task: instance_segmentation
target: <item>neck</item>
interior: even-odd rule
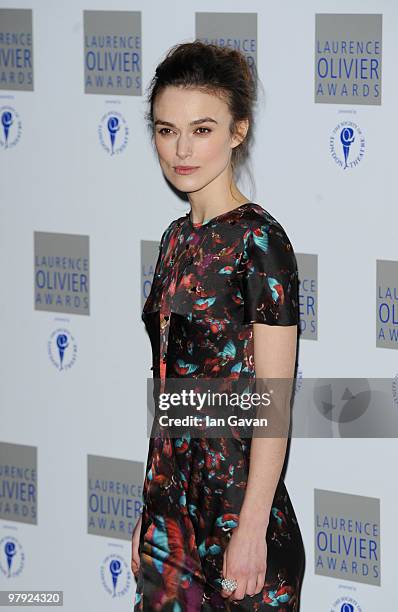
[[[190,217],[193,224],[201,224],[206,221],[236,208],[242,204],[249,201],[240,191],[237,187],[232,172],[231,167],[227,166],[216,178],[201,189],[187,193],[191,207]]]
[[[218,216],[236,208],[245,203],[251,201],[246,198],[242,198],[231,202],[222,204],[216,203],[208,205],[204,208],[199,208],[192,203],[191,204],[190,219],[193,224],[202,224],[214,217]]]

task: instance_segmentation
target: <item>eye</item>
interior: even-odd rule
[[[164,127],[160,129],[159,128],[158,133],[159,133],[163,135],[167,135],[164,132],[164,130],[169,130],[170,133],[170,129],[165,127]]]
[[[171,131],[170,128],[164,127],[156,131],[160,134],[165,136],[167,135],[172,132]],[[202,126],[196,129],[198,130],[195,131],[202,130],[207,130],[204,132],[200,132],[200,134],[204,134],[209,133],[213,130],[210,130],[212,129]]]

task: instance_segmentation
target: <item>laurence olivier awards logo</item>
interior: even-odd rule
[[[125,596],[130,591],[131,581],[131,571],[126,561],[121,555],[115,554],[111,554],[106,557],[102,563],[100,568],[101,580],[104,588],[113,598]]]
[[[40,310],[73,314],[89,315],[90,295],[89,289],[90,285],[89,262],[89,236],[35,231],[34,236],[34,306],[36,310]]]
[[[330,14],[316,14],[315,55],[315,103],[325,103],[367,105],[381,105],[382,51],[382,14]]]
[[[94,535],[131,542],[133,530],[142,513],[143,480],[144,466],[143,462],[139,462],[95,455],[87,455],[87,533]],[[131,569],[124,557],[115,553],[111,553],[103,560],[100,567],[101,580],[104,588],[113,598],[123,596],[130,592],[131,578]]]
[[[19,116],[16,110],[10,106],[6,105],[1,107],[0,108],[0,119],[1,123],[0,128],[0,146],[4,149],[10,149],[16,146],[21,138],[22,130],[22,124]]]
[[[75,364],[77,353],[77,344],[72,334],[65,328],[58,328],[52,332],[48,341],[48,355],[50,360],[59,371],[69,370]]]
[[[141,307],[143,307],[151,289],[156,262],[159,255],[159,250],[160,246],[158,241],[141,240]]]
[[[92,455],[88,455],[87,460],[87,530],[89,534],[130,541],[136,524],[141,515],[142,509],[142,489],[144,466],[142,462]]]
[[[335,126],[329,138],[329,148],[330,154],[334,162],[343,170],[356,168],[364,157],[365,149],[365,140],[362,132],[358,125],[352,121],[342,121]]]
[[[0,572],[8,579],[19,577],[23,570],[25,563],[25,556],[21,543],[14,537],[8,535],[0,539]]]
[[[129,134],[129,129],[126,121],[122,114],[116,111],[109,111],[102,116],[98,128],[98,134],[101,146],[111,156],[122,153],[127,146]]]
[[[142,83],[141,67],[142,63],[141,20],[141,11],[134,11],[84,10],[84,85],[86,94],[141,95]]]
[[[398,285],[397,281],[398,275],[398,261],[390,260],[376,260],[376,288],[377,292],[376,297],[376,346],[382,348],[398,349]]]
[[[381,584],[380,513],[380,499],[326,490],[314,489],[314,556],[315,574],[377,586]]]
[[[361,607],[355,599],[346,596],[342,596],[333,602],[330,612],[363,612]]]
[[[318,257],[316,254],[296,253],[297,264],[299,273],[299,286],[298,290],[299,298],[299,317],[300,335],[301,339],[317,340],[318,324]]]
[[[32,9],[22,9],[0,8],[0,89],[4,90],[25,91],[33,91],[33,47],[32,24]]]
[[[195,12],[195,18],[196,26],[195,30],[196,34],[196,38],[205,43],[214,43],[223,46],[240,50],[245,56],[249,66],[252,67],[257,64],[257,13],[201,12]]]
[[[38,485],[37,466],[37,447],[12,443],[0,442],[0,518],[10,521],[37,525],[37,489]]]

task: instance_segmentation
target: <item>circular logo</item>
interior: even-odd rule
[[[77,350],[77,345],[74,338],[68,330],[64,328],[59,328],[53,331],[48,342],[48,352],[50,360],[58,370],[66,370],[71,368],[74,364],[76,360]]]
[[[392,392],[393,400],[396,406],[398,406],[398,372],[393,379],[392,384]]]
[[[0,108],[0,146],[4,149],[9,149],[17,145],[20,139],[22,131],[22,124],[18,113],[13,107],[6,105],[1,107]]]
[[[337,599],[332,605],[330,612],[362,612],[362,609],[356,600],[348,596],[344,596]]]
[[[114,598],[117,597],[121,597],[127,594],[130,590],[131,578],[131,571],[124,558],[117,554],[113,554],[106,557],[101,565],[100,571],[101,575],[101,580],[105,590]]]
[[[365,140],[363,134],[358,125],[351,121],[342,121],[333,130],[329,140],[330,154],[337,165],[343,169],[351,169],[357,167],[363,158],[365,149]]]
[[[303,373],[302,369],[298,367],[296,373],[296,377],[294,381],[293,391],[294,395],[298,393],[300,390],[302,386]]]
[[[25,559],[25,555],[21,545],[15,537],[10,536],[6,536],[0,540],[0,572],[8,578],[13,578],[19,576],[23,571]]]
[[[104,114],[98,127],[99,140],[106,152],[112,156],[123,152],[127,145],[129,133],[129,129],[126,121],[120,113],[116,111],[109,111],[108,113]]]

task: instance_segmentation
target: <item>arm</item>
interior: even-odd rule
[[[249,477],[244,500],[241,511],[239,524],[240,528],[258,533],[258,530],[266,531],[268,524],[272,503],[284,461],[287,443],[287,437],[278,438],[266,437],[253,437],[251,444]],[[256,377],[262,379],[283,378],[293,380],[297,342],[297,325],[277,326],[258,324],[253,324],[254,342],[254,357]],[[283,393],[291,394],[291,384],[283,385]],[[289,404],[290,396],[277,398],[285,405]],[[272,418],[272,407],[271,409],[269,417]]]
[[[244,306],[243,322],[253,324],[255,382],[260,391],[274,391],[267,412],[268,426],[262,437],[260,432],[254,427],[251,442],[249,474],[239,520],[224,554],[223,575],[237,579],[238,586],[232,595],[224,590],[221,594],[231,600],[239,600],[245,596],[260,593],[265,583],[267,557],[267,544],[266,537],[273,500],[285,458],[290,419],[290,404],[295,362],[299,318],[298,305],[298,273],[297,264],[291,243],[281,225],[264,223],[247,234],[239,269]]]
[[[239,519],[239,523],[232,536],[223,558],[223,576],[237,578],[238,586],[232,595],[223,590],[221,595],[231,600],[241,600],[246,594],[253,595],[261,592],[265,582],[267,554],[266,536],[273,499],[280,476],[286,452],[287,437],[253,437],[251,443],[249,477]],[[254,357],[256,378],[265,379],[284,379],[281,386],[274,386],[282,391],[276,393],[284,414],[290,406],[291,384],[294,373],[297,338],[297,324],[284,326],[253,324],[254,342]],[[275,406],[271,402],[270,419]],[[274,387],[271,380],[270,388]],[[283,418],[284,425],[287,419]]]

